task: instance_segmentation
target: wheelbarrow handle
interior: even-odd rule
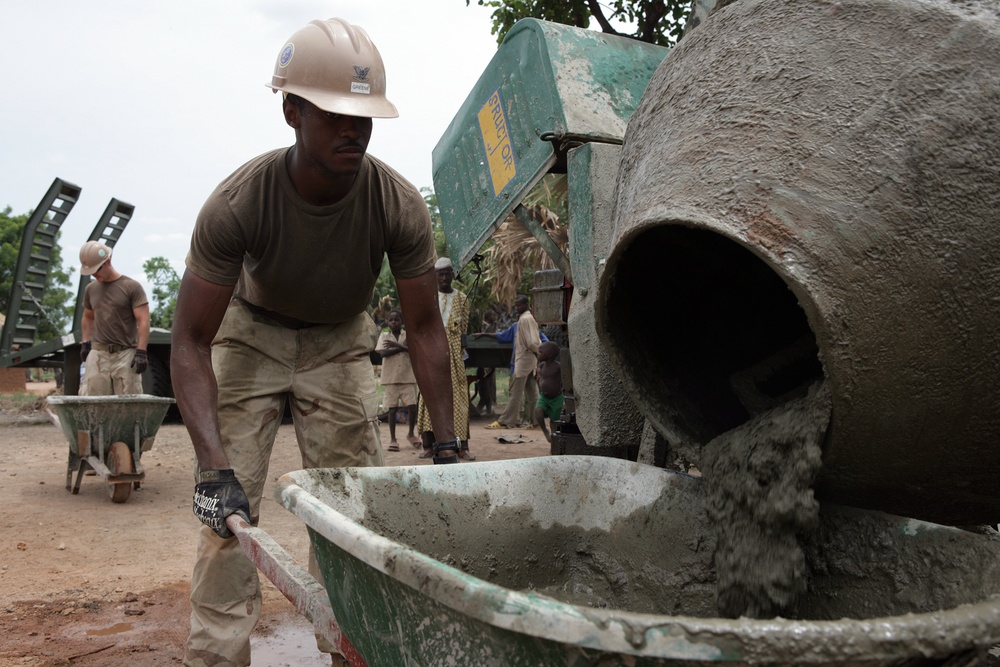
[[[340,629],[329,601],[325,588],[304,568],[295,561],[266,531],[248,524],[235,513],[226,517],[226,525],[238,540],[242,549],[250,560],[313,625],[317,632],[325,637],[344,657],[352,667],[368,667],[365,661]]]

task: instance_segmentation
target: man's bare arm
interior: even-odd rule
[[[421,394],[426,401],[434,432],[435,441],[442,442],[455,439],[453,401],[448,344],[437,301],[437,284],[435,271],[431,269],[417,277],[407,279],[395,278],[402,308],[406,314],[407,328],[407,341],[413,369]]]
[[[211,361],[211,343],[224,317],[234,290],[234,286],[211,283],[185,270],[181,283],[172,331],[171,358],[171,374],[174,392],[183,420],[194,445],[199,467],[203,470],[229,468],[229,462],[222,448],[218,417],[217,384]]]
[[[150,334],[150,318],[149,303],[133,308],[133,315],[135,319],[137,327],[137,349],[147,350]]]
[[[91,341],[95,325],[95,311],[91,309],[84,309],[82,318],[81,319],[81,342],[87,341]]]

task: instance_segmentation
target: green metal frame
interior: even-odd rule
[[[8,312],[0,342],[0,366],[62,368],[67,371],[65,391],[68,395],[75,394],[79,383],[78,377],[70,370],[80,367],[79,350],[84,291],[91,280],[90,276],[80,276],[72,327],[64,336],[35,344],[36,325],[44,315],[40,305],[51,266],[51,254],[59,230],[80,196],[81,188],[57,177],[27,222],[23,233]],[[88,238],[113,248],[124,232],[134,213],[134,205],[112,198]],[[150,336],[150,348],[169,348],[170,332],[155,329]]]
[[[0,339],[0,366],[11,366],[14,355],[21,358],[28,349],[35,347],[35,338],[39,323],[47,317],[42,307],[41,302],[52,266],[52,256],[61,227],[78,200],[82,189],[74,184],[56,178],[31,215],[24,228],[13,280],[8,310]],[[57,346],[61,345],[61,341],[49,341]]]
[[[589,142],[622,144],[627,124],[654,72],[669,50],[627,38],[526,18],[513,27],[433,151],[434,184],[451,258],[462,268],[512,211],[543,244],[546,236],[523,210],[517,215],[521,200],[547,172],[563,169],[567,149]],[[569,261],[561,252],[550,247],[545,249],[568,275]]]

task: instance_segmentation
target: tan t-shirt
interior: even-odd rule
[[[412,369],[411,359],[408,352],[400,352],[383,358],[380,379],[383,384],[411,384],[416,382]],[[386,349],[385,341],[392,340],[402,345],[406,346],[406,331],[402,330],[398,339],[390,331],[381,332],[376,346],[376,352]]]
[[[149,302],[143,288],[137,281],[123,275],[111,282],[105,283],[94,280],[87,285],[84,295],[84,308],[94,311],[95,317],[92,341],[116,346],[135,347],[137,343],[137,327],[133,310]]]
[[[257,306],[307,322],[328,324],[344,322],[368,308],[384,257],[387,253],[393,274],[398,278],[412,278],[432,268],[436,257],[430,218],[425,202],[416,188],[391,168],[370,155],[366,157],[351,189],[341,201],[327,206],[310,205],[298,195],[286,170],[286,148],[263,154],[242,166],[218,186],[203,206],[197,220],[186,262],[188,270],[211,283],[236,286],[234,295]]]

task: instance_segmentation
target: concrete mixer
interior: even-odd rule
[[[1000,264],[1000,22],[995,2],[930,0],[739,0],[705,18],[671,51],[620,38],[533,20],[517,23],[433,152],[435,187],[452,258],[464,265],[509,214],[532,226],[520,200],[546,173],[565,172],[569,183],[570,250],[564,255],[544,244],[573,287],[567,323],[577,424],[589,445],[610,447],[639,441],[644,430],[697,464],[706,443],[826,381],[833,399],[815,490],[820,499],[952,525],[1000,523]]]
[[[629,40],[528,19],[515,25],[434,151],[435,186],[452,260],[464,265],[508,214],[528,225],[564,275],[536,287],[536,316],[568,328],[575,424],[595,452],[640,443],[640,463],[603,456],[562,456],[478,464],[299,471],[282,477],[275,498],[308,525],[324,581],[279,587],[302,609],[322,608],[315,626],[359,665],[687,667],[699,664],[987,667],[1000,658],[1000,534],[990,525],[1000,521],[1000,413],[1000,74],[1000,12],[993,0],[696,0],[696,26],[672,52]],[[565,172],[569,185],[570,246],[564,255],[520,201],[548,172]],[[279,553],[258,563],[278,585],[300,570]],[[703,476],[658,469],[665,447],[698,465]],[[268,550],[258,528],[233,526],[250,557]],[[571,284],[570,308],[538,305]],[[313,606],[286,591],[318,590],[330,600]]]

